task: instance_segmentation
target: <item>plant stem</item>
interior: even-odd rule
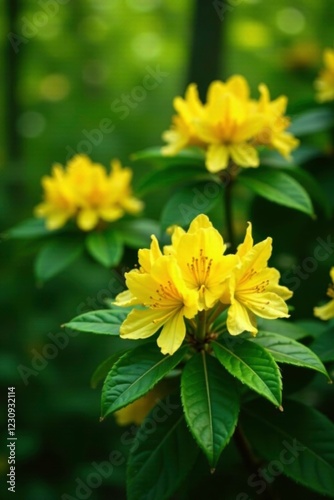
[[[196,335],[197,339],[201,341],[204,341],[206,336],[206,312],[205,310],[198,312],[198,329]]]
[[[261,465],[261,463],[254,454],[248,442],[239,425],[238,425],[233,436],[236,446],[243,460],[245,465],[251,474],[259,474],[258,470]],[[264,499],[269,500],[279,500],[279,498],[272,488],[271,484],[266,481],[266,488],[260,496]]]

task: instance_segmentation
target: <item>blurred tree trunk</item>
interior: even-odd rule
[[[187,83],[193,82],[197,83],[200,96],[204,99],[208,86],[211,81],[220,77],[221,71],[222,37],[224,16],[221,10],[220,2],[208,0],[195,0],[194,5],[194,13],[192,33],[192,41],[187,81]]]
[[[20,111],[17,96],[17,87],[20,57],[20,50],[22,46],[20,43],[20,35],[17,31],[17,22],[20,10],[20,0],[6,0],[5,8],[7,12],[8,26],[8,37],[5,43],[5,70],[4,74],[5,96],[5,124],[7,152],[7,160],[11,161],[15,161],[19,159],[21,154],[21,137],[17,132],[17,121]]]

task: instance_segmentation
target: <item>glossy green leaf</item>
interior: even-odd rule
[[[24,221],[13,227],[4,232],[1,236],[5,238],[26,239],[43,237],[44,236],[53,235],[57,233],[57,231],[51,231],[47,229],[45,224],[45,220],[43,219],[32,218]]]
[[[120,261],[123,254],[123,245],[121,240],[117,233],[113,230],[108,230],[104,231],[93,231],[86,236],[86,246],[88,251],[93,258],[105,267],[115,267]]]
[[[132,308],[116,307],[115,306],[110,309],[106,309],[88,312],[74,318],[63,326],[76,331],[107,335],[118,336],[120,327],[128,314]]]
[[[253,402],[245,406],[241,418],[242,426],[250,443],[254,450],[269,462],[261,467],[267,473],[264,477],[269,477],[271,482],[279,473],[283,473],[297,482],[324,495],[334,497],[334,424],[326,417],[316,410],[299,402],[286,400],[284,405],[285,411],[281,413],[276,411],[262,401]]]
[[[101,363],[98,366],[95,370],[91,378],[90,384],[93,389],[95,389],[101,381],[103,381],[117,360],[129,350],[122,350],[117,352],[116,352]]]
[[[181,482],[191,470],[197,458],[199,450],[186,425],[182,408],[179,398],[169,396],[156,405],[143,422],[137,433],[128,459],[127,480],[127,500],[169,500],[177,490]]]
[[[222,341],[220,342],[216,341],[212,343],[213,350],[217,358],[226,369],[235,377],[250,388],[273,403],[276,406],[280,407],[282,396],[282,385],[280,371],[274,359],[263,347],[245,339],[242,343],[235,343],[233,344]]]
[[[334,114],[332,108],[322,107],[318,107],[320,108],[310,109],[295,117],[293,117],[291,125],[289,128],[289,132],[299,137],[329,129],[334,125]]]
[[[164,208],[161,217],[161,222],[163,230],[172,225],[176,224],[182,226],[186,226],[198,215],[202,213],[205,214],[209,212],[217,203],[222,198],[222,186],[212,181],[202,182],[188,186],[178,190],[173,194],[172,194]]]
[[[125,245],[135,249],[142,248],[146,248],[150,246],[151,240],[151,235],[153,234],[159,237],[160,231],[160,225],[157,221],[149,219],[145,219],[139,218],[141,219],[119,221],[121,222],[115,224],[115,229],[119,234]]]
[[[166,187],[166,178],[168,178],[168,187],[185,182],[189,183],[189,179],[194,180],[204,179],[211,180],[215,180],[215,177],[206,170],[203,165],[189,165],[181,166],[177,164],[175,165],[170,165],[161,169],[152,171],[143,177],[137,189],[138,194],[142,195],[152,191]]]
[[[291,159],[288,160],[278,153],[278,151],[264,150],[260,155],[260,162],[261,166],[280,167],[286,168],[289,167],[289,171],[297,167],[294,166],[303,164],[315,158],[323,156],[324,152],[320,149],[306,144],[301,145],[291,153]]]
[[[323,364],[315,353],[307,347],[300,343],[292,339],[270,332],[266,332],[260,331],[256,337],[251,340],[251,341],[264,347],[273,357],[277,362],[290,364],[315,370],[323,374],[327,377],[329,377],[326,369]]]
[[[329,218],[331,214],[331,207],[329,199],[326,193],[322,187],[314,176],[312,176],[309,172],[301,168],[295,167],[285,169],[285,171],[297,181],[307,191],[310,196],[322,209],[327,218]]]
[[[183,346],[176,351],[173,356],[167,355],[162,355],[155,342],[146,344],[135,348],[128,352],[116,362],[107,376],[102,390],[101,411],[101,418],[105,417],[109,414],[129,404],[145,394],[160,380],[178,364],[180,363],[188,350],[188,346]]]
[[[35,273],[36,277],[39,281],[43,282],[51,278],[66,268],[82,254],[83,250],[83,243],[75,239],[59,237],[59,239],[50,241],[43,245],[36,258],[35,263]]]
[[[215,358],[204,352],[196,354],[186,365],[181,376],[181,397],[187,423],[196,441],[207,457],[211,467],[215,467],[221,453],[233,434],[238,419],[239,407],[239,399],[233,379],[224,369]]]
[[[241,173],[238,177],[238,182],[252,190],[256,194],[276,203],[306,213],[314,218],[314,213],[311,199],[306,191],[295,179],[285,172],[262,167],[255,170],[248,170]]]
[[[204,163],[205,159],[204,151],[198,148],[191,148],[185,149],[181,151],[175,155],[171,156],[162,155],[161,151],[162,147],[152,147],[135,153],[131,155],[131,159],[135,161],[148,161],[153,162],[160,165],[177,165],[181,166],[188,165],[199,165],[204,167]]]
[[[279,334],[295,340],[298,340],[310,336],[310,333],[301,326],[297,324],[287,320],[283,319],[269,320],[270,319],[259,318],[257,322],[259,330],[267,331]]]
[[[323,362],[334,362],[334,330],[332,326],[318,337],[310,346]]]

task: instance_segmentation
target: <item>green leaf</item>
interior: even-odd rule
[[[183,346],[176,351],[172,356],[168,355],[162,355],[155,342],[140,346],[128,352],[115,363],[108,375],[105,381],[102,392],[101,411],[101,418],[105,418],[109,414],[129,404],[145,394],[160,380],[178,364],[180,363],[188,350],[188,346]]]
[[[209,212],[218,202],[222,195],[222,186],[212,181],[202,182],[185,187],[173,193],[164,208],[161,217],[161,221],[162,229],[164,230],[168,227],[175,224],[185,226],[189,224],[193,219],[193,218],[202,213],[205,214]]]
[[[269,462],[268,467],[262,466],[261,470],[266,470],[267,474],[270,481],[276,476],[278,470],[297,482],[322,494],[334,497],[334,425],[329,419],[313,408],[291,400],[285,400],[285,412],[279,413],[260,400],[247,405],[241,418],[243,428],[250,443],[255,450]]]
[[[285,336],[292,339],[298,340],[312,335],[301,326],[290,321],[282,319],[271,320],[262,318],[258,318],[258,322],[257,320],[259,330],[271,332]]]
[[[138,219],[136,220],[125,220],[115,224],[115,228],[120,237],[126,245],[132,248],[138,249],[139,248],[146,248],[150,246],[151,240],[151,235],[153,234],[159,237],[160,231],[160,225],[157,221],[149,219]]]
[[[76,331],[117,336],[119,335],[119,330],[121,325],[132,308],[118,307],[114,307],[109,309],[93,311],[85,313],[74,318],[69,322],[63,325],[63,326]]]
[[[143,422],[137,433],[128,459],[127,480],[127,500],[169,500],[180,484],[192,468],[198,456],[199,450],[186,425],[179,398],[169,396],[152,410]]]
[[[195,439],[207,457],[211,467],[215,467],[221,453],[233,434],[238,419],[239,407],[239,398],[233,380],[215,358],[203,351],[188,361],[183,371],[181,379],[181,397],[187,423]]]
[[[2,235],[5,238],[26,239],[33,238],[37,238],[49,235],[53,235],[57,233],[57,231],[51,231],[46,228],[45,221],[46,220],[34,218],[26,220],[4,232]]]
[[[123,247],[122,242],[115,230],[107,230],[105,231],[92,231],[86,238],[86,246],[88,251],[93,258],[105,267],[115,267],[120,261],[123,254]]]
[[[90,384],[93,389],[95,389],[100,382],[105,379],[110,370],[117,360],[129,350],[122,350],[115,353],[106,359],[101,363],[98,366],[95,370],[91,378]]]
[[[309,110],[297,116],[292,118],[292,123],[289,128],[289,132],[299,137],[321,131],[326,130],[332,127],[334,123],[334,114],[331,108],[324,107],[320,107],[315,109]]]
[[[83,253],[83,246],[82,241],[68,237],[59,237],[58,239],[47,242],[40,250],[35,261],[35,274],[38,280],[43,282],[53,277],[67,267]]]
[[[136,190],[138,194],[142,196],[143,194],[166,187],[166,179],[168,179],[168,186],[170,187],[185,182],[189,183],[189,179],[196,180],[202,179],[213,180],[217,180],[214,176],[204,169],[202,165],[187,165],[181,168],[179,164],[170,165],[162,169],[152,171],[142,178],[140,183]]]
[[[238,182],[244,185],[260,196],[281,205],[295,209],[314,217],[314,213],[312,203],[308,194],[304,188],[292,177],[286,173],[276,170],[262,167],[251,171],[249,169],[238,176]]]
[[[323,333],[312,343],[310,347],[319,357],[323,362],[334,362],[334,334],[333,327],[331,327]]]
[[[225,368],[235,377],[250,388],[273,403],[276,406],[280,407],[282,395],[282,385],[280,371],[274,359],[263,347],[245,339],[242,343],[232,343],[214,341],[212,345],[215,355]]]
[[[204,167],[205,157],[204,151],[198,148],[188,148],[181,151],[175,155],[171,156],[162,155],[161,151],[162,147],[151,147],[133,154],[131,155],[131,159],[135,161],[150,161],[164,166],[169,165],[176,165],[180,166],[189,165],[199,165]]]
[[[322,209],[328,219],[331,215],[331,211],[332,213],[330,202],[326,193],[315,177],[313,176],[307,171],[297,167],[292,168],[285,168],[286,172],[291,176],[308,192],[311,197]]]
[[[253,342],[262,346],[270,353],[277,362],[290,364],[315,370],[323,374],[328,378],[330,378],[325,367],[316,354],[307,347],[300,343],[287,337],[270,332],[266,332],[260,331],[256,337],[251,340]]]
[[[301,145],[291,153],[291,159],[288,160],[281,155],[276,151],[271,151],[266,150],[260,153],[260,164],[264,166],[289,168],[291,171],[297,165],[301,165],[315,158],[322,156],[324,154],[322,150],[313,146],[307,145]]]

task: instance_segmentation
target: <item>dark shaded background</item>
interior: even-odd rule
[[[159,0],[50,0],[30,1],[6,0],[0,6],[1,45],[4,61],[0,88],[2,116],[0,154],[0,223],[2,231],[30,216],[41,195],[40,177],[49,172],[53,162],[65,163],[73,152],[88,152],[93,159],[108,165],[111,158],[118,157],[129,166],[131,153],[161,143],[161,133],[169,126],[174,96],[182,94],[189,81],[197,81],[203,97],[209,81],[239,72],[249,80],[255,98],[259,82],[267,82],[273,96],[288,94],[292,115],[308,102],[314,108],[313,81],[321,65],[321,52],[325,46],[333,47],[333,7],[331,3],[312,0],[269,2],[254,0],[222,2]],[[31,241],[0,241],[1,278],[0,299],[3,310],[2,317],[0,367],[1,399],[1,421],[6,424],[6,386],[15,386],[17,401],[17,497],[26,500],[50,500],[62,498],[64,492],[74,497],[79,478],[84,480],[92,470],[92,463],[104,461],[114,448],[127,455],[128,449],[119,442],[120,432],[112,418],[98,423],[100,391],[90,389],[89,381],[94,368],[111,350],[110,339],[81,334],[70,339],[64,348],[54,347],[60,325],[85,309],[102,307],[103,299],[118,292],[110,284],[113,275],[86,257],[42,287],[34,280],[33,263],[38,244]],[[257,239],[270,235],[274,238],[273,263],[288,277],[292,267],[314,253],[315,239],[333,234],[333,220],[326,220],[319,209],[318,220],[312,221],[307,216],[258,200],[254,203],[247,192],[239,191],[239,201],[234,207],[239,233],[243,233],[246,220],[252,219]],[[312,318],[312,307],[324,298],[330,266],[334,264],[331,256],[297,286],[293,302],[295,319]],[[90,495],[91,499],[124,499],[125,468],[122,464]],[[324,187],[333,205],[333,161],[330,155],[320,161],[311,163],[307,167]],[[130,100],[126,111],[120,112],[119,102],[141,85],[146,74],[160,69],[163,75],[155,88],[147,91],[144,98]],[[203,498],[208,494],[219,500],[220,476],[216,475],[208,485],[205,478],[190,495],[186,488],[177,498]],[[156,218],[169,193],[167,189],[145,199],[147,216]],[[241,489],[233,468],[224,498],[234,498]],[[329,135],[320,134],[304,140],[317,145],[330,154]],[[325,397],[318,397],[312,387],[307,394],[328,414],[331,410]],[[0,477],[4,486],[7,463],[7,449],[0,447]],[[104,119],[110,120],[115,128],[101,137],[96,132]],[[136,180],[152,166],[133,164]],[[304,498],[318,498],[314,493],[303,493]],[[288,483],[292,499],[295,487]],[[136,256],[129,254],[129,266]],[[38,356],[49,355],[47,362]]]

